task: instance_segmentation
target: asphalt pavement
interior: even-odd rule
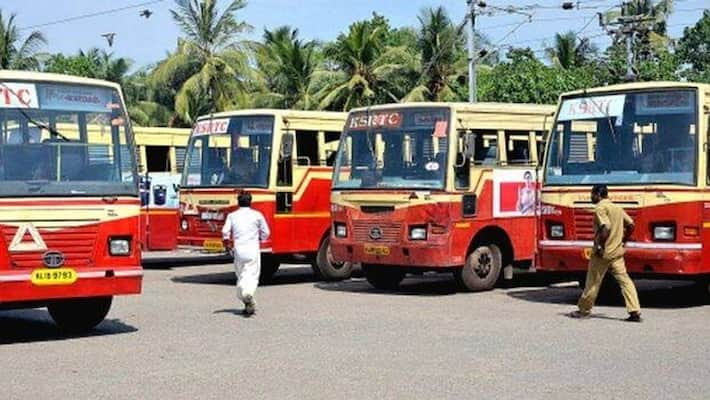
[[[362,278],[336,283],[315,282],[308,267],[290,266],[279,272],[273,284],[259,288],[257,316],[246,318],[235,298],[235,279],[230,265],[166,266],[146,271],[143,295],[117,298],[107,319],[93,334],[66,338],[53,326],[45,310],[0,311],[0,385],[3,399],[426,399],[498,398],[507,399],[710,399],[710,312],[706,294],[686,282],[638,281],[645,322],[641,324],[624,323],[625,311],[619,299],[604,300],[589,320],[573,320],[564,315],[572,310],[581,290],[573,283],[561,283],[536,274],[516,280],[512,287],[484,293],[458,293],[450,275],[407,277],[400,292],[377,292]]]

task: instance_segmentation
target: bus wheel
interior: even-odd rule
[[[268,254],[261,254],[261,269],[259,279],[259,284],[263,284],[270,283],[273,279],[273,277],[278,270],[280,266],[280,261],[275,256]]]
[[[330,240],[327,236],[321,243],[313,267],[314,273],[320,278],[327,281],[333,281],[342,280],[350,278],[353,268],[353,264],[349,262],[337,262],[333,257],[330,244]]]
[[[469,254],[463,267],[455,273],[456,280],[462,288],[467,291],[474,292],[488,290],[492,289],[497,281],[502,268],[502,256],[499,247],[493,244],[478,246],[474,251]]]
[[[378,265],[363,265],[364,273],[367,281],[374,287],[381,290],[396,290],[404,278],[406,273],[398,268]]]
[[[99,297],[95,298],[85,298],[77,299],[61,300],[48,304],[48,310],[50,315],[55,322],[63,331],[71,333],[83,333],[89,331],[102,322],[108,313],[112,303],[112,297]]]

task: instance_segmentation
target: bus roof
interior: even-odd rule
[[[103,80],[67,75],[50,73],[10,70],[0,70],[0,80],[18,80],[44,82],[57,82],[71,84],[79,84],[101,86],[112,87],[120,92],[120,85],[116,83]]]
[[[313,111],[274,109],[242,109],[222,112],[200,116],[197,120],[201,120],[218,117],[249,116],[275,116],[285,118],[303,118],[341,120],[341,121],[345,119],[347,114],[344,112],[322,111]]]
[[[380,110],[410,108],[431,107],[450,108],[459,112],[478,113],[498,113],[521,114],[547,114],[552,115],[555,111],[556,107],[552,105],[521,103],[478,102],[476,103],[454,102],[414,102],[410,103],[396,103],[357,108],[350,111],[353,112],[363,112],[369,110]]]
[[[653,81],[649,82],[640,82],[626,83],[607,86],[584,89],[563,93],[562,97],[581,95],[588,93],[603,93],[615,91],[626,91],[635,90],[654,89],[677,88],[689,88],[710,91],[710,84],[687,82],[661,81]]]

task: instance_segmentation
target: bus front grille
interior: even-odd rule
[[[585,209],[574,209],[574,240],[583,240],[588,241],[594,239],[594,233],[593,214],[591,210]],[[637,209],[624,209],[630,217],[635,220],[637,215]]]
[[[87,226],[49,229],[38,227],[39,234],[47,249],[23,251],[18,251],[8,248],[12,268],[27,269],[40,268],[44,266],[42,256],[47,250],[60,251],[65,257],[64,266],[74,268],[90,267],[94,266],[94,259],[93,255],[98,231],[98,225],[89,225]],[[0,228],[6,244],[11,247],[18,228],[5,226]],[[39,246],[30,233],[26,233],[21,241],[22,245]]]
[[[376,221],[355,221],[353,224],[353,239],[358,242],[396,243],[397,243],[401,240],[402,230],[402,223],[383,223]],[[376,237],[380,237],[377,240]]]

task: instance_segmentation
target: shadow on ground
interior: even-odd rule
[[[289,265],[282,266],[268,283],[262,284],[259,286],[269,286],[306,283],[316,282],[316,279],[310,266],[298,266]],[[215,285],[223,285],[232,286],[236,285],[236,278],[231,265],[225,266],[225,272],[187,275],[174,277],[170,279],[176,283]]]
[[[635,280],[642,308],[688,308],[708,305],[709,301],[707,290],[691,282],[646,280]],[[543,303],[576,305],[582,290],[576,285],[566,285],[558,287],[553,286],[524,290],[512,290],[508,292],[509,296],[520,300]],[[597,305],[624,307],[623,299],[618,291],[613,290],[608,293],[601,293],[597,301]]]
[[[92,331],[81,335],[70,335],[63,332],[52,322],[46,310],[42,309],[28,309],[25,310],[0,311],[0,345],[4,345],[16,343],[44,342],[49,341],[58,341],[78,338],[113,335],[131,333],[139,330],[135,327],[128,325],[117,319],[106,319]]]
[[[202,257],[200,258],[168,259],[143,259],[142,264],[145,269],[156,270],[170,270],[174,268],[187,267],[206,265],[232,264],[232,257]]]
[[[408,275],[397,290],[388,291],[376,289],[369,284],[366,279],[354,279],[338,282],[316,282],[315,287],[323,290],[370,294],[386,294],[416,296],[442,296],[451,295],[461,292],[451,273],[427,273],[423,275]],[[497,287],[505,289],[509,288],[546,286],[564,280],[559,277],[550,275],[523,273],[515,276],[512,281],[501,282]]]

